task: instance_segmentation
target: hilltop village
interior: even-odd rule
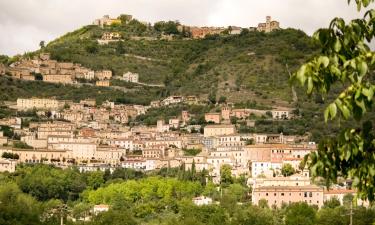
[[[38,80],[51,83],[72,84],[78,84],[83,83],[103,87],[113,86],[111,80],[122,80],[134,83],[138,83],[139,79],[139,74],[128,71],[114,76],[113,71],[107,69],[95,71],[80,64],[71,62],[60,62],[51,58],[50,53],[41,53],[40,55],[36,55],[32,58],[23,58],[7,66],[0,64],[0,74],[8,74],[15,78],[25,80]],[[248,31],[271,32],[280,29],[279,22],[271,20],[271,16],[266,16],[266,23],[259,23],[257,27],[243,28],[234,26],[224,27],[204,27],[188,26],[182,25],[173,21],[177,33],[186,34],[186,39],[201,39],[211,35],[219,35],[223,34],[230,35],[238,35],[245,29]],[[101,45],[105,45],[113,42],[124,41],[124,37],[118,32],[104,32],[101,37],[96,42]],[[107,26],[111,27],[122,23],[119,18],[110,18],[107,14],[102,18],[96,19],[92,25],[102,27]],[[176,35],[171,32],[162,31],[162,40],[171,40]],[[134,19],[131,15],[123,15],[120,17],[124,18],[123,23],[128,23]],[[131,36],[130,39],[145,39],[157,40],[161,38],[152,38]],[[164,22],[160,22],[162,26],[169,26]],[[146,26],[147,22],[138,22]],[[147,60],[147,58],[137,56],[140,58]]]
[[[152,101],[149,105],[131,104],[123,104],[108,100],[100,103],[92,98],[78,101],[68,100],[60,100],[59,95],[52,98],[33,97],[19,98],[15,101],[4,101],[5,107],[17,111],[17,116],[0,119],[0,153],[3,157],[0,162],[0,171],[14,172],[18,164],[48,164],[63,168],[75,167],[82,173],[89,171],[107,171],[112,172],[118,168],[129,168],[139,171],[147,172],[169,168],[184,168],[185,170],[208,171],[208,175],[214,184],[220,185],[222,167],[228,167],[233,178],[244,178],[251,189],[251,202],[256,205],[265,199],[269,204],[280,208],[284,203],[301,202],[322,207],[325,201],[338,197],[342,203],[344,195],[356,193],[354,189],[349,191],[350,183],[345,183],[341,186],[335,186],[329,191],[321,185],[312,181],[303,158],[317,148],[316,144],[308,139],[308,135],[284,135],[283,132],[276,133],[239,132],[238,120],[250,127],[256,126],[253,117],[263,118],[268,121],[293,120],[299,116],[295,108],[274,105],[264,109],[253,107],[235,107],[232,103],[224,101],[216,103],[216,110],[212,110],[204,114],[204,121],[192,122],[193,112],[181,110],[176,117],[165,120],[160,118],[154,126],[141,123],[133,123],[133,119],[141,116],[154,109],[172,107],[178,105],[206,105],[207,99],[193,95],[169,95],[168,97]],[[109,69],[95,70],[73,62],[60,61],[52,58],[48,52],[42,51],[30,58],[23,58],[6,66],[0,64],[0,75],[32,82],[43,82],[78,86],[84,85],[105,88],[118,88],[113,82],[117,81],[147,86],[157,86],[161,84],[141,83],[140,79],[143,75],[130,70],[118,75]],[[239,35],[245,29],[237,26],[223,27],[203,27],[185,26],[178,24],[177,31],[183,33],[188,33],[187,39],[201,39],[211,35]],[[123,15],[118,18],[103,17],[95,20],[92,26],[103,27],[124,23],[129,23],[134,19],[129,15]],[[247,30],[268,33],[280,29],[279,23],[267,15],[265,23],[259,23],[257,27],[246,28]],[[100,46],[124,40],[120,32],[104,32],[97,40]],[[212,204],[212,199],[204,196],[198,196],[192,200],[198,205]],[[168,40],[175,38],[173,34],[165,32],[157,39]],[[358,200],[358,204],[368,204],[362,202]],[[134,40],[140,37],[132,36]],[[106,205],[103,210],[109,210]]]

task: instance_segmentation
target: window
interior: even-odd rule
[[[266,196],[268,196],[268,193],[266,193]]]
[[[307,192],[304,192],[304,197],[307,197]]]
[[[310,192],[309,195],[309,197],[312,197],[312,192]]]
[[[284,196],[284,193],[281,193],[281,196]]]
[[[275,196],[278,194],[274,193],[274,197]]]

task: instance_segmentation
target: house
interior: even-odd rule
[[[142,152],[142,157],[147,159],[150,158],[163,158],[164,156],[164,150],[160,149],[155,149],[151,148],[153,149],[143,149]]]
[[[99,80],[95,82],[96,86],[103,87],[109,87],[110,85],[110,81],[108,80]]]
[[[44,109],[55,110],[59,109],[63,107],[65,103],[65,101],[61,101],[54,99],[33,98],[26,99],[20,98],[19,98],[17,100],[17,108],[18,110],[22,110],[39,109]]]
[[[223,33],[222,32],[226,29],[222,27],[189,27],[188,29],[191,33],[192,38],[197,39],[203,38],[207,35],[211,35]]]
[[[169,124],[165,124],[164,120],[158,120],[157,123],[157,131],[161,133],[169,131]]]
[[[251,174],[253,178],[255,178],[259,176],[272,177],[274,176],[275,170],[280,170],[282,166],[282,163],[274,163],[270,161],[252,161],[251,164]]]
[[[95,72],[93,70],[89,70],[83,74],[83,78],[87,80],[93,80],[95,77]]]
[[[271,16],[267,16],[266,18],[266,22],[264,23],[259,23],[257,29],[260,32],[265,32],[267,33],[275,30],[280,29],[279,22],[277,21],[271,21]]]
[[[108,70],[103,70],[101,71],[96,71],[95,74],[95,78],[97,78],[99,80],[107,80],[111,79],[112,75],[112,71]]]
[[[107,212],[109,209],[109,205],[101,204],[99,205],[95,205],[93,208],[93,213],[96,215],[100,214],[98,213]]]
[[[104,32],[101,39],[103,40],[107,40],[120,39],[121,37],[120,33],[116,32]]]
[[[205,113],[205,121],[208,122],[212,122],[218,124],[221,122],[221,114],[219,113]]]
[[[123,80],[127,82],[129,82],[138,83],[139,79],[139,75],[138,73],[126,72],[128,73],[124,73],[123,76]]]
[[[84,100],[80,100],[80,104],[83,104],[84,106],[95,107],[96,105],[96,100],[94,99],[86,99]]]
[[[11,173],[15,172],[17,161],[15,160],[9,160],[1,159],[0,157],[0,172],[4,172],[6,171]]]
[[[185,101],[187,104],[191,105],[198,104],[199,100],[198,97],[191,95],[193,96],[186,96]]]
[[[169,119],[169,127],[171,128],[178,129],[180,126],[180,120],[177,118],[173,118]]]
[[[217,136],[224,135],[228,135],[236,133],[236,129],[234,125],[208,125],[204,127],[204,137]]]
[[[162,105],[169,106],[167,105],[176,104],[183,102],[183,99],[185,99],[181,96],[170,96],[166,98],[167,99],[162,100]]]
[[[272,110],[272,118],[275,119],[288,119],[290,118],[289,111],[285,110]]]
[[[296,202],[305,202],[310,205],[317,205],[319,208],[323,206],[324,202],[324,192],[323,188],[315,185],[309,185],[305,186],[261,186],[253,188],[252,199],[252,203],[257,206],[262,199],[266,200],[269,206],[275,205],[275,206],[280,208],[284,204],[288,204]]]
[[[211,203],[213,202],[212,198],[204,196],[198,196],[200,197],[196,197],[192,199],[193,203],[198,206],[207,205],[213,204]]]
[[[311,185],[310,177],[307,175],[308,176],[298,174],[294,174],[294,175],[287,177],[282,176],[265,178],[258,178],[254,177],[248,179],[248,184],[252,186],[252,188],[263,186],[306,186]]]
[[[69,84],[73,83],[72,76],[69,74],[44,74],[43,77],[43,81],[45,82],[56,83]]]

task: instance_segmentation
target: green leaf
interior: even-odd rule
[[[363,100],[363,99],[359,101],[357,100],[355,101],[357,106],[359,106],[361,108],[362,112],[362,114],[366,112],[366,109],[365,104]]]
[[[367,63],[364,61],[360,61],[357,66],[359,72],[359,76],[361,76],[361,77],[365,75],[367,73],[368,69]]]
[[[310,94],[311,94],[311,93],[313,89],[313,81],[311,76],[310,75],[307,79],[307,93]]]
[[[319,65],[323,64],[324,67],[327,67],[329,63],[329,58],[326,56],[320,56],[318,59],[318,63]]]
[[[337,112],[337,107],[335,103],[332,103],[327,107],[326,111],[328,109],[330,119],[332,119],[336,116]],[[328,118],[329,117],[325,115],[325,119],[327,120]],[[325,113],[326,115],[326,112]]]
[[[346,105],[343,105],[341,109],[342,114],[346,120],[347,119],[350,117],[350,111]]]
[[[327,122],[329,115],[329,108],[327,107],[324,112],[324,116],[325,122]]]
[[[363,88],[362,90],[362,94],[367,97],[368,101],[371,101],[373,97],[374,93],[374,91],[371,87],[369,88]]]
[[[338,52],[340,51],[342,46],[340,40],[338,39],[337,38],[334,44],[334,49],[337,53]]]
[[[298,71],[297,72],[296,77],[298,81],[299,79],[300,84],[303,85],[304,85],[304,84],[306,80],[306,74],[305,76],[307,66],[306,65],[302,65]]]

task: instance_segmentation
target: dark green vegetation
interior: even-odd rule
[[[250,205],[249,188],[244,185],[244,180],[228,177],[223,168],[223,191],[221,196],[215,185],[201,178],[208,175],[204,173],[197,173],[194,169],[184,172],[183,167],[174,169],[164,169],[148,174],[128,169],[118,169],[114,173],[95,171],[97,172],[80,173],[74,169],[61,170],[50,166],[40,165],[20,166],[14,174],[0,173],[0,224],[8,225],[39,224],[60,224],[60,214],[64,217],[65,224],[162,224],[166,225],[173,224],[209,224],[238,225],[242,224],[257,225],[296,225],[305,224],[328,225],[345,225],[349,223],[349,211],[351,196],[345,196],[343,205],[336,199],[326,202],[324,207],[319,210],[304,203],[296,203],[284,206],[280,209],[270,208],[265,201],[258,206]],[[372,224],[375,220],[375,210],[372,208],[354,207],[353,224]],[[90,215],[90,210],[94,204],[107,204],[111,206],[109,211],[93,217],[91,221],[73,223],[66,220],[67,214],[71,217],[78,219],[86,215]],[[221,203],[205,206],[195,206],[192,202],[192,198],[198,195],[208,196]],[[64,205],[65,203],[68,210],[62,210]]]
[[[313,176],[325,177],[328,186],[331,182],[337,182],[338,178],[353,179],[353,186],[358,189],[359,198],[375,201],[375,133],[373,112],[373,107],[375,87],[375,54],[367,44],[374,40],[375,34],[374,30],[375,24],[375,9],[369,9],[362,18],[353,20],[346,24],[344,19],[336,18],[331,21],[329,28],[320,29],[314,34],[314,38],[319,41],[322,47],[320,54],[305,64],[291,77],[291,81],[307,87],[307,94],[317,93],[324,95],[331,94],[330,104],[325,106],[324,117],[325,121],[331,120],[346,121],[346,126],[341,127],[339,131],[321,141],[317,152],[311,153],[307,161]],[[355,0],[359,12],[362,7],[366,7],[375,0]],[[342,86],[339,93],[333,87],[338,84]]]

